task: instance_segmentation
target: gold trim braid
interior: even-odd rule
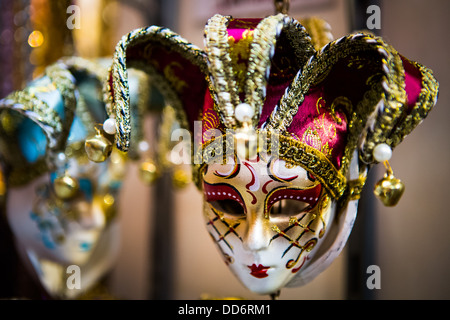
[[[334,198],[338,199],[343,195],[347,187],[347,180],[323,153],[314,148],[288,136],[264,130],[257,132],[259,139],[259,143],[258,148],[259,152],[265,152],[286,161],[291,164],[300,166],[315,176],[324,186]],[[202,175],[208,164],[217,163],[217,158],[224,161],[220,163],[226,163],[227,156],[234,155],[234,135],[230,132],[221,136],[205,142],[194,155],[193,176],[193,180],[198,188],[202,190]]]
[[[418,124],[425,119],[437,101],[439,84],[437,80],[434,78],[432,70],[414,61],[410,61],[420,72],[422,75],[422,88],[417,102],[411,111],[400,124],[397,125],[392,133],[386,141],[389,145],[393,148],[402,142],[402,141]]]

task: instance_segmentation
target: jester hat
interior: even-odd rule
[[[58,159],[58,155],[66,154],[68,158],[84,152],[84,140],[93,132],[95,123],[104,121],[107,116],[101,94],[101,81],[105,78],[106,68],[92,61],[76,57],[69,57],[60,60],[46,68],[43,74],[32,81],[22,90],[13,92],[0,101],[1,133],[0,143],[1,159],[6,173],[9,186],[14,187],[24,185],[46,172],[55,171],[59,165],[64,166],[62,159]]]
[[[202,121],[201,137],[195,137],[204,151],[214,139],[208,133],[213,128],[225,134],[229,130],[238,130],[246,124],[259,132],[278,137],[278,157],[294,165],[299,165],[315,176],[335,200],[343,202],[359,198],[368,168],[380,161],[373,155],[376,147],[382,144],[394,149],[428,114],[437,101],[438,83],[428,68],[403,56],[381,38],[365,33],[355,33],[333,40],[328,25],[319,19],[311,18],[298,21],[282,13],[259,19],[238,19],[217,14],[208,20],[204,34],[205,51],[199,48],[167,28],[155,26],[137,29],[124,36],[116,47],[105,90],[108,114],[116,121],[115,141],[117,148],[125,152],[132,148],[131,132],[138,123],[131,115],[128,75],[128,69],[135,68],[146,71],[154,84],[163,94],[167,103],[175,109],[181,125],[195,134],[194,122]],[[208,159],[198,162],[194,151],[193,177],[198,187],[202,188],[202,175]],[[357,161],[363,174],[355,178],[349,177],[349,167],[352,160]],[[243,103],[251,108],[250,119],[243,121],[236,113]],[[231,140],[224,138],[226,148],[233,144]]]

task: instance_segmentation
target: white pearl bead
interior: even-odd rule
[[[144,141],[140,141],[138,147],[140,152],[144,153],[145,152],[149,150],[149,146],[148,142],[143,140]]]
[[[108,118],[103,124],[103,128],[105,132],[112,135],[115,134],[116,130],[116,122],[114,118]]]
[[[61,152],[56,155],[55,164],[57,165],[55,166],[62,167],[66,164],[66,159],[67,161],[66,155],[62,152]]]
[[[245,103],[242,103],[235,107],[235,116],[238,121],[242,122],[251,120],[254,114],[254,112],[252,108],[249,104]]]
[[[376,146],[373,151],[373,155],[376,161],[377,160],[379,162],[383,162],[388,160],[391,158],[392,154],[392,150],[387,144],[383,143],[381,143]]]

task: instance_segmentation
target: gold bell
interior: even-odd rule
[[[181,169],[175,169],[173,173],[173,184],[175,188],[181,189],[185,187],[191,182],[191,178],[189,174],[185,170]]]
[[[384,164],[387,169],[387,171],[382,179],[376,183],[374,189],[374,193],[382,202],[386,206],[395,206],[399,201],[405,190],[405,186],[403,182],[399,179],[394,176],[392,169],[387,161],[385,161]]]
[[[155,163],[151,160],[147,160],[147,161],[142,162],[139,169],[139,175],[141,179],[144,183],[149,184],[153,183],[159,176],[159,171]]]
[[[66,174],[65,175],[58,177],[54,180],[53,185],[54,191],[57,197],[63,200],[67,200],[75,196],[79,190],[79,186],[77,180]]]
[[[85,144],[85,150],[88,157],[91,161],[96,162],[102,162],[106,160],[110,155],[112,151],[112,145],[111,141],[102,135],[101,131],[96,127],[96,134],[86,139]]]
[[[100,205],[101,208],[105,216],[106,221],[108,222],[110,221],[116,216],[117,212],[115,197],[111,194],[107,193],[109,194],[102,195],[98,195],[95,201],[99,201]]]

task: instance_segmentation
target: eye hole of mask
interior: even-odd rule
[[[274,203],[269,210],[269,214],[273,217],[290,217],[294,215],[297,215],[312,208],[309,203],[301,201],[288,199],[283,199]]]
[[[209,204],[215,209],[221,212],[234,217],[245,217],[245,213],[244,209],[241,204],[237,201],[232,199],[221,199],[223,200],[218,200],[210,201]]]

